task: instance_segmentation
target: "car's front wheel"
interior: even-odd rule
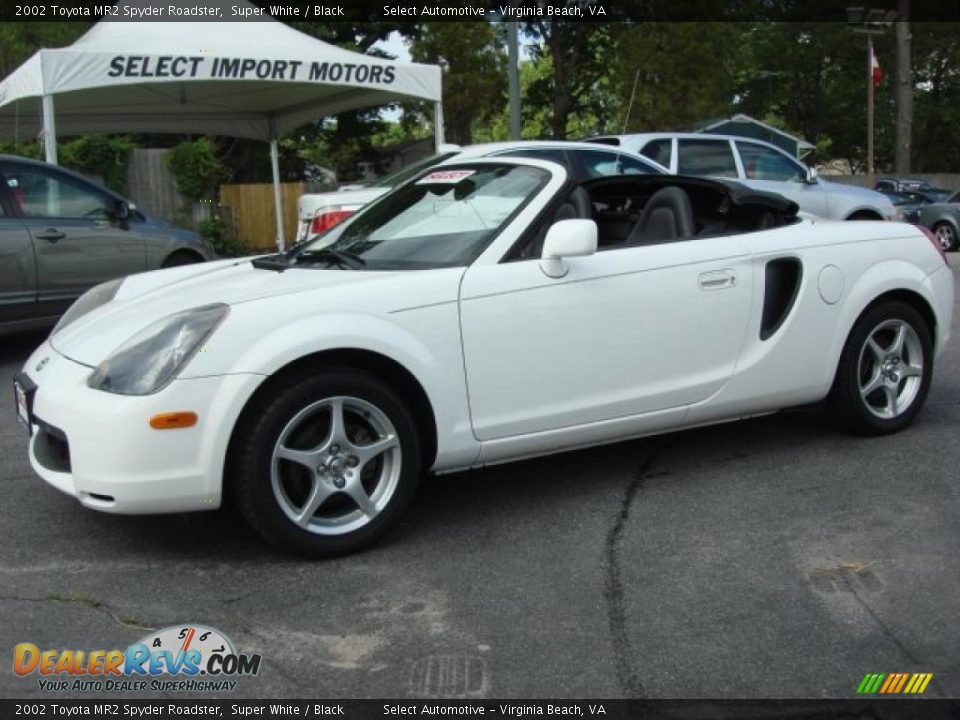
[[[941,222],[934,226],[933,231],[941,248],[945,251],[953,251],[957,250],[958,244],[958,237],[957,232],[954,227],[947,222]]]
[[[898,301],[887,301],[873,307],[858,320],[847,339],[838,368],[830,403],[842,423],[849,429],[864,434],[881,435],[901,430],[913,421],[925,401],[932,375],[932,343],[928,326],[918,311],[908,304]]]
[[[344,368],[296,378],[279,393],[261,401],[239,429],[232,445],[234,457],[230,458],[230,472],[240,510],[247,520],[267,541],[290,550],[315,556],[330,556],[356,551],[372,543],[395,522],[414,495],[421,469],[420,441],[413,417],[395,393],[372,376]]]

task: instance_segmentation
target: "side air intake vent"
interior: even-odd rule
[[[780,327],[788,315],[796,300],[802,275],[802,267],[798,258],[779,258],[768,262],[765,268],[765,290],[760,333],[760,339],[765,340],[772,336]]]

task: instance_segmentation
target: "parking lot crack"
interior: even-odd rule
[[[610,632],[618,681],[624,696],[634,699],[645,698],[645,692],[634,662],[635,654],[627,634],[625,605],[620,560],[620,552],[622,537],[634,500],[647,479],[664,474],[664,472],[652,473],[653,463],[666,448],[667,444],[661,444],[653,449],[640,463],[625,491],[616,520],[607,535],[605,543],[605,578],[604,595],[607,605],[608,625]]]
[[[9,595],[0,596],[0,601],[19,602],[54,603],[64,603],[80,605],[105,614],[118,624],[124,627],[148,631],[155,631],[156,627],[147,626],[136,619],[123,617],[113,608],[94,598],[82,595],[63,597],[65,596],[52,595],[45,597],[33,597]]]
[[[849,575],[845,574],[840,577],[842,577],[850,592],[857,601],[878,625],[884,634],[914,666],[922,666],[923,662],[916,657],[903,643],[892,630],[863,598],[858,590],[851,581]],[[942,696],[934,681],[931,683],[930,690],[934,693]]]

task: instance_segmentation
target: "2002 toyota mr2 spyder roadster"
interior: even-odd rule
[[[281,254],[144,273],[96,287],[78,300],[16,378],[17,411],[30,430],[29,459],[39,476],[88,507],[114,513],[163,513],[217,508],[228,494],[263,538],[294,551],[322,556],[352,551],[370,543],[400,517],[424,471],[446,472],[770,412],[825,400],[848,429],[876,435],[901,430],[915,418],[927,395],[936,356],[948,340],[953,304],[953,276],[935,240],[914,226],[889,222],[838,223],[799,217],[793,202],[729,182],[678,176],[618,176],[576,183],[560,165],[538,160],[476,159],[434,167],[373,203],[316,240]]]

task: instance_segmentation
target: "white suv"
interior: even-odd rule
[[[841,220],[900,220],[891,201],[880,193],[863,188],[824,181],[817,177],[816,169],[810,168],[776,147],[763,141],[730,136],[702,133],[641,133],[593,137],[589,142],[616,146],[654,160],[674,174],[733,178],[750,187],[780,194],[796,202],[802,211],[825,218]]]

